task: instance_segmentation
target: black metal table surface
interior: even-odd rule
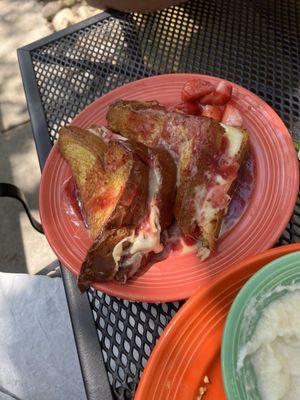
[[[300,2],[283,0],[195,0],[152,14],[126,14],[113,11],[101,14],[22,48],[18,50],[19,61],[41,168],[42,168],[60,127],[66,124],[96,98],[125,83],[155,74],[185,72],[195,72],[222,77],[240,84],[258,95],[276,110],[288,127],[296,143],[300,141]],[[87,296],[80,296],[75,286],[75,280],[66,269],[62,268],[73,327],[88,397],[92,399],[110,398],[101,366],[100,344],[113,398],[118,399],[132,399],[142,372],[153,347],[164,328],[180,307],[180,303],[151,304],[123,301],[90,289]],[[278,244],[300,242],[300,203],[299,195],[294,213]],[[95,333],[97,327],[99,343]]]

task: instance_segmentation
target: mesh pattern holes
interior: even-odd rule
[[[51,140],[55,141],[60,127],[66,124],[90,103],[105,93],[125,83],[156,74],[183,72],[192,72],[218,76],[235,82],[254,92],[274,108],[286,124],[295,142],[300,141],[300,65],[299,61],[300,47],[300,2],[296,0],[201,0],[188,2],[151,14],[122,14],[115,12],[74,32],[31,51],[32,61]],[[179,308],[179,304],[155,304],[133,303],[119,300],[90,289],[89,296],[113,393],[116,399],[132,399],[139,379],[148,357],[164,327]],[[300,241],[300,196],[293,215],[278,244],[286,244]]]
[[[32,59],[51,136],[54,139],[60,126],[64,125],[90,103],[103,94],[127,82],[155,74],[182,72],[198,72],[222,77],[233,81],[253,91],[266,101],[278,112],[290,129],[295,139],[300,140],[300,114],[299,29],[300,2],[294,1],[275,0],[253,1],[223,1],[213,0],[209,2],[201,1],[187,2],[182,5],[148,15],[136,14],[116,14],[33,51]]]
[[[116,299],[102,293],[91,288],[88,293],[95,320],[104,359],[108,373],[109,380],[116,399],[132,399],[142,372],[153,348],[157,340],[165,327],[178,310],[180,306],[180,302],[172,303],[153,304],[132,302]]]

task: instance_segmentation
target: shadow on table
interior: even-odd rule
[[[0,135],[0,182],[15,183],[24,189],[28,203],[34,215],[38,218],[38,197],[39,171],[38,164],[36,160],[36,174],[33,170],[32,159],[36,158],[30,125],[26,124],[1,134]],[[0,272],[28,272],[26,256],[24,245],[26,239],[27,253],[29,249],[34,260],[39,258],[40,243],[38,234],[32,228],[21,204],[15,199],[2,197],[0,200],[0,233],[1,241]],[[32,250],[36,247],[36,251]]]
[[[60,40],[33,51],[32,56],[45,111],[52,136],[56,135],[59,127],[65,124],[99,96],[125,83],[141,78],[161,73],[196,72],[223,77],[246,87],[256,93],[276,109],[296,136],[295,112],[296,94],[299,89],[299,84],[297,52],[296,18],[289,9],[283,8],[274,0],[268,2],[248,1],[222,1],[214,0],[210,2],[187,2],[182,5],[148,15],[136,14],[131,15],[114,12],[112,17],[69,35]]]

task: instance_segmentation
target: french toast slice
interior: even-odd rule
[[[61,128],[58,141],[58,149],[71,168],[87,220],[91,238],[94,240],[100,235],[104,228],[117,228],[125,224],[134,224],[140,219],[146,205],[148,194],[148,168],[133,152],[128,150],[119,142],[106,143],[99,137],[88,131],[71,126]],[[139,192],[139,201],[135,200],[137,192]]]
[[[227,208],[231,199],[230,194],[232,186],[238,175],[239,169],[242,164],[249,149],[249,136],[246,130],[223,125],[225,130],[221,149],[214,159],[212,163],[209,163],[203,180],[198,184],[191,184],[188,191],[183,193],[189,199],[189,207],[185,209],[180,202],[180,196],[176,197],[175,212],[175,216],[179,226],[184,234],[198,239],[200,231],[199,249],[198,254],[203,259],[207,258],[216,247],[216,242],[218,238],[223,218],[227,212]]]
[[[82,265],[80,273],[78,277],[77,285],[81,292],[84,292],[90,286],[92,282],[104,282],[113,280],[118,269],[118,267],[112,255],[112,252],[115,246],[122,240],[130,235],[132,231],[132,227],[121,227],[123,228],[105,230],[94,242],[88,251],[84,261]]]
[[[108,127],[123,135],[152,147],[159,147],[167,149],[172,155],[176,161],[178,170],[177,179],[178,189],[176,199],[175,214],[178,224],[186,234],[192,220],[193,206],[193,197],[194,188],[202,184],[205,179],[205,175],[210,169],[216,154],[220,151],[224,131],[223,127],[211,118],[187,115],[179,112],[167,112],[166,108],[156,104],[149,107],[147,102],[141,103],[130,101],[118,101],[110,106],[107,115]],[[193,229],[193,237],[197,240],[201,239],[201,231]],[[139,130],[140,125],[143,129]]]
[[[129,139],[140,142],[149,147],[158,147],[161,137],[164,125],[165,117],[167,112],[165,108],[155,101],[146,102],[130,101],[126,101],[120,100],[110,105],[106,116],[108,124],[108,128],[113,131],[121,134]]]
[[[204,148],[212,154],[216,152],[220,147],[223,131],[219,124],[215,121],[209,118],[205,117],[192,116],[177,112],[168,112],[165,107],[156,102],[148,102],[126,101],[120,100],[110,105],[106,116],[109,129],[120,134],[129,139],[142,143],[147,146],[153,148],[161,147],[169,151],[177,161],[182,151],[182,146],[189,140],[193,140],[198,148]]]
[[[149,190],[147,210],[143,219],[136,228],[133,235],[117,245],[113,251],[113,256],[119,265],[115,279],[120,282],[124,283],[140,269],[146,266],[154,260],[163,259],[164,245],[162,236],[165,230],[171,226],[174,220],[173,210],[176,193],[176,177],[177,175],[176,166],[171,156],[167,151],[160,149],[151,149],[149,152],[150,163],[149,176]]]
[[[207,257],[215,248],[221,225],[222,219],[226,212],[230,198],[228,194],[242,162],[249,144],[248,132],[234,128],[225,127],[210,118],[204,117],[191,116],[177,112],[169,112],[163,107],[156,103],[149,106],[147,102],[143,103],[128,101],[118,101],[110,106],[107,115],[108,127],[122,135],[143,143],[151,147],[162,147],[168,150],[176,161],[178,170],[177,181],[177,192],[174,211],[177,223],[184,234],[190,236],[199,241],[199,255],[203,258]],[[139,126],[144,127],[139,130]]]
[[[172,212],[175,197],[176,183],[176,166],[171,156],[166,151],[159,149],[149,149],[140,144],[133,142],[128,142],[126,145],[131,149],[135,149],[136,153],[143,161],[147,161],[149,169],[149,182],[147,202],[144,209],[144,214],[138,223],[111,229],[106,228],[102,235],[100,235],[89,250],[82,266],[80,275],[78,281],[78,287],[82,291],[89,287],[93,281],[105,281],[114,279],[123,283],[130,277],[134,275],[138,270],[148,264],[154,256],[161,253],[164,248],[161,235],[164,230],[172,224],[174,217]]]

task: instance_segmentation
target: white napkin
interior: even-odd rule
[[[0,273],[0,399],[36,400],[86,400],[85,392],[68,311],[63,284],[61,278],[52,278],[41,276],[31,276],[23,274],[12,274]]]

